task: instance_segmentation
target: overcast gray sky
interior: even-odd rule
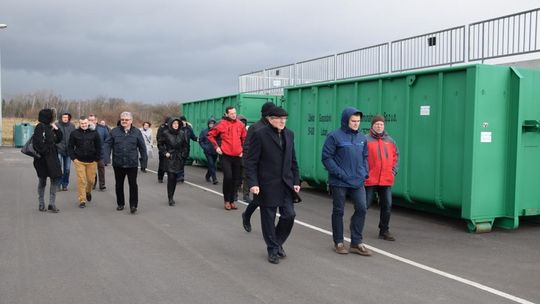
[[[1,0],[0,5],[0,23],[8,24],[8,28],[0,31],[0,47],[2,59],[2,92],[5,97],[42,90],[50,91],[71,99],[81,99],[102,96],[123,98],[129,101],[156,102],[195,100],[237,93],[238,87],[238,75],[249,72],[367,46],[540,7],[539,0],[491,0],[487,1],[461,0],[446,1],[400,0],[377,1],[343,0],[326,1],[312,0],[275,0],[269,1],[247,0],[216,1],[194,0],[96,0],[88,1],[66,0]]]

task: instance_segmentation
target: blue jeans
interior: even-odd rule
[[[368,209],[371,205],[374,197],[375,192],[377,192],[379,198],[380,212],[380,219],[379,224],[380,234],[382,234],[389,231],[389,224],[391,213],[392,199],[391,186],[366,186],[366,196]]]
[[[216,181],[217,180],[216,173],[216,164],[218,156],[217,154],[212,154],[205,152],[205,156],[207,161],[207,172],[205,176],[206,179],[208,180],[212,179],[212,181]]]
[[[331,191],[333,199],[332,221],[333,239],[335,244],[342,243],[344,239],[343,234],[343,219],[346,196],[348,194],[354,205],[355,210],[351,218],[350,228],[351,234],[351,245],[356,245],[362,243],[363,238],[362,235],[366,213],[366,194],[365,189],[363,186],[357,189],[344,187],[331,186]]]
[[[59,185],[64,187],[66,189],[69,183],[70,170],[71,166],[71,160],[69,156],[67,155],[63,155],[59,153],[58,156],[62,170],[63,174],[60,178]]]

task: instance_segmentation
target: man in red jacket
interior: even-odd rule
[[[369,176],[365,182],[367,206],[371,206],[375,191],[378,195],[380,208],[379,238],[389,241],[396,241],[389,231],[389,224],[391,212],[392,200],[391,188],[394,183],[394,178],[398,171],[399,167],[399,151],[395,142],[384,130],[384,117],[376,114],[372,119],[371,128],[367,138],[368,154]]]
[[[244,125],[241,121],[237,120],[236,108],[230,106],[226,108],[224,115],[218,124],[208,132],[207,138],[212,144],[220,156],[221,165],[223,173],[223,184],[224,206],[225,210],[237,209],[235,202],[236,194],[241,183],[242,171],[242,167],[241,158],[243,154],[243,146],[247,133]],[[221,137],[221,145],[218,145],[216,137]]]

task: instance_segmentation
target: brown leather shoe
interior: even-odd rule
[[[339,254],[347,254],[349,253],[349,249],[345,246],[345,244],[341,242],[342,243],[335,244],[335,251]]]
[[[230,208],[234,210],[238,209],[234,202],[231,202],[230,204]]]
[[[231,204],[229,202],[225,202],[224,205],[224,209],[227,210],[231,210]]]

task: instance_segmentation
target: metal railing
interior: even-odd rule
[[[391,44],[391,70],[395,72],[445,65],[460,63],[465,62],[465,26],[461,26],[444,30],[421,35],[394,41]]]
[[[540,20],[539,16],[540,8],[474,23],[467,26],[461,26],[425,34],[368,47],[313,59],[278,67],[241,75],[239,77],[239,91],[266,94],[282,94],[284,87],[288,86],[397,72],[438,66],[449,65],[481,60],[532,53],[540,51],[540,34],[538,30]]]
[[[389,44],[387,43],[364,48],[336,54],[336,64],[337,68],[336,73],[336,79],[341,79],[364,76],[380,74],[389,72],[388,68],[389,56]]]
[[[539,35],[538,31],[539,21],[539,9],[536,9],[474,23],[469,25],[469,61],[481,60],[530,53],[540,51]]]

